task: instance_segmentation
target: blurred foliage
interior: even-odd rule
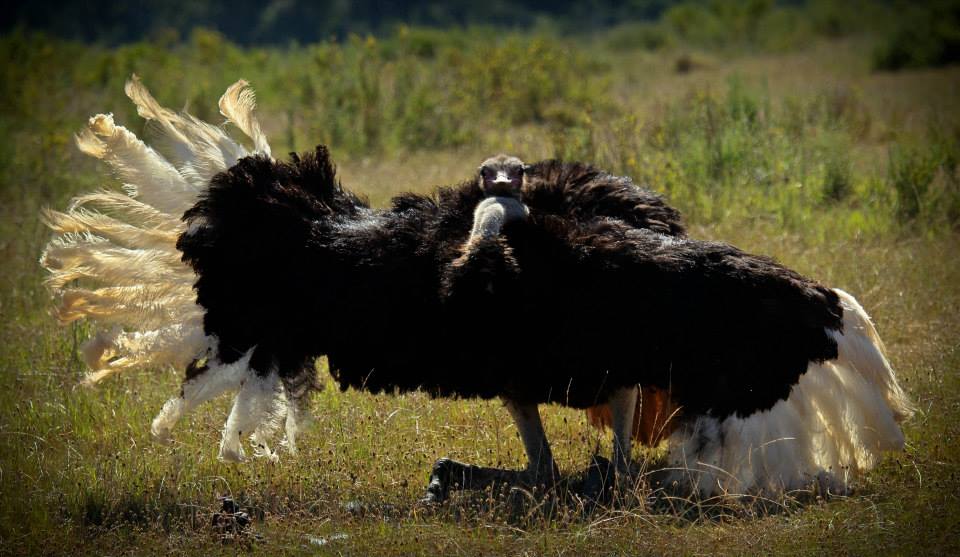
[[[935,133],[932,143],[922,147],[897,145],[891,148],[889,156],[889,182],[895,194],[895,209],[899,218],[914,221],[932,222],[945,221],[953,225],[960,223],[960,155],[956,137],[947,139]]]
[[[582,120],[555,135],[557,157],[592,161],[615,172],[625,174],[662,191],[694,222],[749,221],[756,218],[772,218],[780,225],[790,228],[809,226],[821,218],[824,206],[845,209],[851,231],[881,233],[892,229],[925,230],[960,227],[960,173],[957,128],[948,133],[934,129],[923,138],[905,136],[892,145],[886,175],[877,164],[855,165],[856,154],[870,146],[873,117],[858,93],[847,87],[831,86],[812,97],[772,98],[764,88],[747,88],[736,75],[729,81],[726,91],[697,90],[666,104],[645,118],[627,112],[611,122]]]
[[[825,206],[845,208],[852,230],[880,232],[898,227],[931,229],[960,226],[960,190],[957,185],[958,131],[948,126],[923,135],[877,130],[876,118],[859,91],[848,85],[827,85],[812,93],[773,98],[763,85],[748,84],[734,74],[723,89],[693,88],[644,113],[615,99],[610,90],[614,64],[609,55],[629,47],[616,29],[598,47],[561,39],[550,33],[491,32],[487,27],[448,31],[402,27],[386,37],[352,35],[345,40],[286,47],[242,47],[211,30],[196,29],[185,42],[156,39],[106,49],[19,30],[0,39],[0,55],[7,60],[0,86],[2,120],[12,140],[0,148],[4,188],[0,200],[24,195],[25,187],[58,194],[58,183],[72,181],[78,161],[68,144],[85,117],[108,108],[115,110],[119,121],[139,132],[140,118],[122,95],[123,81],[138,72],[160,99],[185,101],[185,107],[203,120],[219,121],[215,102],[226,85],[242,77],[256,84],[266,129],[278,152],[309,149],[321,142],[332,146],[340,156],[386,155],[463,147],[495,151],[522,149],[588,161],[640,180],[665,193],[695,222],[715,222],[764,216],[788,227],[808,226]],[[758,29],[757,17],[771,6],[762,2],[708,13],[735,20],[746,36]],[[889,152],[886,166],[858,162],[880,132]],[[679,8],[667,12],[670,19],[692,12]],[[629,48],[644,51],[644,43]]]
[[[653,51],[658,50],[672,44],[674,39],[664,26],[649,22],[633,22],[620,25],[611,29],[606,35],[606,42],[608,47],[616,51],[629,51],[639,49]]]
[[[867,35],[881,38],[875,57],[876,68],[887,69],[945,64],[957,60],[960,31],[957,0],[915,3],[904,0],[702,0],[604,0],[548,2],[536,0],[474,2],[467,0],[348,1],[342,0],[277,0],[269,2],[250,0],[142,0],[135,3],[92,0],[80,3],[64,0],[40,3],[20,2],[7,9],[0,20],[0,31],[15,29],[41,30],[62,38],[118,44],[148,40],[176,42],[188,39],[196,27],[214,29],[236,43],[285,45],[348,40],[351,35],[392,36],[398,26],[452,28],[486,27],[491,36],[510,31],[535,29],[565,35],[603,32],[612,49],[655,49],[676,43],[709,48],[727,47],[784,50],[804,45],[815,39]],[[428,32],[417,35],[426,55],[432,46]]]
[[[87,98],[87,110],[98,110],[92,99],[117,109],[121,122],[137,122],[134,109],[121,100],[122,82],[132,73],[140,73],[159,98],[184,99],[189,110],[202,119],[217,120],[216,101],[224,85],[242,76],[256,83],[265,110],[283,115],[272,123],[283,126],[282,135],[289,149],[304,149],[323,141],[343,152],[373,152],[403,148],[420,149],[457,145],[476,140],[482,134],[528,123],[546,123],[572,111],[605,104],[604,83],[598,66],[555,38],[506,33],[491,41],[484,30],[473,30],[465,34],[402,28],[386,39],[353,35],[344,41],[285,48],[239,47],[215,32],[197,28],[187,42],[144,41],[110,49],[55,39],[41,34],[17,32],[0,39],[0,55],[12,62],[4,66],[0,94],[7,101],[1,110],[24,125],[45,133],[64,126],[58,118],[77,115],[73,105]],[[68,126],[75,128],[79,120],[74,119]]]
[[[557,36],[600,34],[611,50],[657,50],[671,46],[782,51],[799,48],[820,39],[866,36],[875,41],[873,67],[880,70],[940,66],[960,61],[960,0],[936,0],[918,3],[901,0],[656,0],[560,2],[494,0],[490,2],[413,0],[403,2],[324,0],[284,0],[265,3],[248,0],[141,0],[135,4],[92,0],[81,3],[57,0],[44,3],[18,2],[0,19],[0,30],[42,30],[57,37],[109,44],[149,42],[174,44],[194,40],[197,29],[213,29],[236,44],[296,45],[331,41],[343,43],[356,36],[396,37],[398,29],[419,28],[408,36],[408,53],[431,58],[441,43],[456,47],[458,39],[440,28],[460,30],[459,45],[469,44],[478,27],[491,37],[531,29]]]
[[[958,132],[951,118],[925,133],[903,133],[898,122],[877,125],[877,113],[852,85],[825,85],[811,93],[773,97],[764,86],[732,77],[723,89],[690,86],[651,110],[639,111],[615,92],[612,83],[623,76],[622,59],[655,49],[676,61],[676,71],[698,72],[710,64],[708,51],[736,57],[741,50],[795,49],[819,36],[828,42],[869,32],[881,34],[865,44],[885,48],[893,38],[920,33],[920,19],[950,35],[955,2],[905,7],[902,22],[892,17],[893,4],[861,1],[839,4],[819,0],[784,4],[768,0],[693,0],[677,4],[637,3],[631,8],[662,17],[656,21],[624,23],[593,39],[564,36],[552,27],[534,33],[480,26],[445,30],[401,25],[382,35],[358,34],[304,45],[242,46],[210,28],[195,28],[183,39],[174,31],[114,47],[68,40],[20,28],[1,37],[0,126],[11,140],[0,147],[0,203],[38,191],[46,202],[62,194],[61,183],[94,178],[74,170],[85,162],[68,147],[84,117],[106,109],[116,110],[118,120],[139,132],[139,117],[122,95],[123,80],[138,72],[159,98],[181,103],[199,118],[217,122],[216,101],[225,86],[242,76],[256,85],[267,131],[278,152],[309,149],[318,143],[331,144],[338,156],[361,157],[461,148],[490,151],[521,150],[595,162],[613,171],[633,176],[664,192],[694,221],[711,222],[762,215],[786,226],[807,226],[824,206],[843,208],[854,231],[960,226],[960,192],[957,185]],[[885,164],[863,163],[873,144],[884,145]],[[943,53],[910,59],[912,64],[944,62]],[[921,33],[926,40],[936,41],[936,33]]]
[[[872,35],[881,33],[892,26],[895,16],[890,3],[876,0],[853,0],[846,2],[836,2],[829,0],[809,0],[805,2],[777,2],[773,0],[686,0],[665,10],[657,23],[659,33],[685,44],[709,48],[728,47],[780,51],[797,48],[821,38],[835,39],[855,35]]]
[[[874,68],[885,70],[939,66],[960,62],[960,0],[938,0],[933,2],[920,4],[906,3],[902,5],[898,16],[900,23],[877,47],[874,53]]]
[[[558,26],[570,31],[596,30],[624,20],[655,19],[676,0],[591,0],[587,1],[491,0],[482,3],[469,0],[358,0],[276,0],[268,2],[253,0],[142,0],[134,2],[52,0],[44,3],[18,2],[7,9],[0,20],[0,30],[19,25],[49,32],[67,38],[118,43],[140,40],[145,37],[172,33],[186,36],[195,27],[214,28],[240,44],[265,43],[279,44],[315,42],[332,38],[344,39],[351,34],[385,34],[398,24],[438,27],[484,25],[504,29],[530,28],[546,24]]]

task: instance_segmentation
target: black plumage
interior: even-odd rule
[[[549,161],[530,166],[521,199],[531,212],[527,220],[507,223],[499,237],[480,240],[467,252],[463,251],[482,192],[473,180],[428,196],[407,194],[396,197],[388,210],[373,210],[338,184],[325,148],[285,163],[252,156],[214,178],[207,193],[185,216],[190,226],[177,245],[198,275],[198,303],[206,309],[205,331],[219,339],[219,359],[229,362],[255,346],[250,365],[259,373],[299,374],[309,359],[327,354],[332,373],[342,388],[355,387],[374,392],[421,389],[434,395],[489,398],[499,396],[523,403],[552,402],[582,408],[605,402],[616,389],[638,384],[669,387],[687,414],[746,415],[786,397],[809,363],[837,357],[837,346],[824,329],[840,329],[842,312],[835,293],[767,259],[746,254],[728,245],[677,238],[684,232],[677,213],[656,195],[585,165]]]

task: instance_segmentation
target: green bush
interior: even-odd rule
[[[641,50],[654,51],[659,50],[669,45],[672,39],[668,31],[663,26],[656,23],[644,22],[634,22],[620,25],[609,30],[606,34],[606,46],[614,51],[626,51]]]
[[[889,180],[896,197],[896,209],[899,217],[906,220],[911,220],[920,217],[923,211],[927,209],[928,191],[937,173],[937,161],[928,154],[917,149],[897,146],[891,149],[889,156]]]
[[[722,46],[730,44],[751,44],[755,43],[763,21],[774,9],[773,0],[712,0],[706,3],[694,2],[687,2],[676,5],[665,12],[662,19],[666,24],[679,38],[691,43],[706,46]]]
[[[874,50],[873,68],[880,70],[898,70],[906,68],[915,68],[943,66],[960,61],[960,2],[953,0],[946,0],[915,6],[905,6],[898,20],[899,24]]]
[[[888,182],[895,195],[897,217],[908,224],[922,228],[935,228],[941,224],[951,227],[960,226],[960,150],[956,136],[950,137],[935,129],[931,133],[932,142],[922,145],[896,145],[889,152]]]
[[[828,140],[824,146],[823,153],[823,166],[822,193],[824,201],[830,203],[840,202],[848,198],[853,192],[853,175],[849,152],[850,148],[842,138]]]

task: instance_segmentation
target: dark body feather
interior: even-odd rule
[[[338,185],[325,148],[286,164],[252,156],[214,179],[205,197],[184,216],[191,225],[177,245],[197,272],[198,301],[206,310],[205,331],[218,337],[220,359],[229,363],[255,346],[251,366],[260,374],[276,368],[282,377],[298,376],[313,357],[326,354],[339,386],[391,392],[421,389],[436,396],[503,397],[526,403],[554,402],[580,408],[605,402],[616,389],[638,384],[668,388],[688,416],[708,412],[718,416],[753,413],[785,398],[809,362],[836,358],[837,346],[824,329],[839,329],[842,312],[835,293],[765,258],[749,255],[723,244],[684,240],[679,214],[654,194],[584,165],[549,161],[532,166],[522,194],[531,218],[508,224],[499,237],[482,241],[468,254],[463,251],[482,192],[474,181],[438,190],[434,196],[400,195],[388,210],[376,211]]]
[[[510,246],[511,263],[518,271],[495,278],[492,291],[474,278],[495,265],[487,261],[466,262],[447,276],[448,305],[458,307],[450,314],[468,317],[483,312],[499,325],[490,336],[500,350],[515,348],[511,372],[495,372],[499,357],[493,356],[483,375],[511,386],[510,396],[520,400],[550,400],[581,408],[606,400],[612,390],[635,383],[669,390],[673,400],[684,408],[685,415],[748,415],[785,399],[810,362],[837,358],[837,344],[825,331],[841,328],[842,311],[836,293],[768,259],[747,254],[729,245],[674,238],[609,219],[578,222],[551,216],[538,216],[532,208],[531,220],[506,227],[505,238],[496,240]],[[478,260],[491,256],[478,249]]]

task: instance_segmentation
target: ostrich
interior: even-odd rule
[[[871,468],[883,452],[904,446],[899,423],[912,411],[865,312],[850,295],[823,286],[772,261],[722,244],[685,239],[678,214],[654,194],[583,164],[547,161],[530,165],[504,155],[484,162],[475,177],[427,196],[403,193],[385,210],[375,210],[339,184],[326,147],[284,162],[275,160],[255,118],[252,92],[240,81],[220,101],[221,112],[253,140],[254,153],[247,152],[218,128],[162,108],[135,78],[126,91],[161,135],[165,159],[106,116],[96,116],[77,140],[83,150],[110,162],[127,185],[128,196],[103,192],[78,198],[67,213],[46,212],[47,221],[59,234],[41,258],[61,296],[61,320],[89,317],[120,326],[95,336],[84,350],[93,381],[135,365],[171,362],[187,369],[180,394],[166,402],[151,429],[164,439],[181,415],[222,392],[239,389],[223,432],[219,456],[227,461],[245,458],[242,440],[249,436],[260,453],[273,456],[266,442],[285,413],[287,442],[292,451],[306,395],[314,386],[313,358],[325,354],[338,385],[376,393],[421,390],[435,396],[501,399],[517,424],[529,462],[523,471],[477,467],[441,458],[434,467],[426,498],[442,502],[453,483],[469,490],[495,481],[548,482],[557,469],[539,415],[540,404],[555,403],[609,415],[617,470],[627,471],[639,387],[660,393],[683,410],[668,439],[677,479],[700,491],[795,488],[819,475],[832,485],[844,485],[840,469],[855,473]],[[96,289],[67,287],[75,279],[109,285]]]

